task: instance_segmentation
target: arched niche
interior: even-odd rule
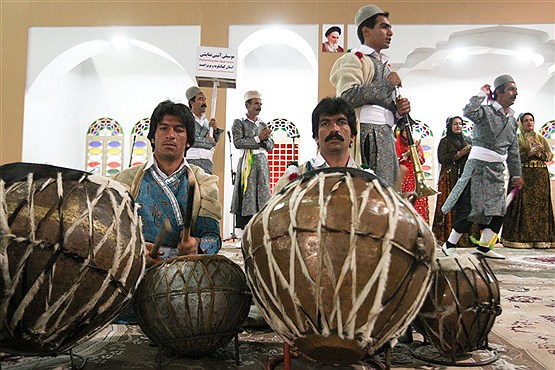
[[[74,27],[34,28],[30,30],[27,91],[25,98],[25,107],[22,157],[24,161],[52,164],[74,168],[84,169],[86,132],[90,123],[99,117],[112,117],[122,125],[125,134],[123,164],[128,167],[130,151],[128,134],[137,121],[150,115],[158,103],[166,99],[184,102],[185,88],[194,83],[194,74],[196,50],[200,40],[200,28],[196,26],[181,27]],[[175,48],[176,40],[182,40],[183,47]]]
[[[227,94],[226,121],[226,130],[230,130],[234,119],[244,117],[246,112],[243,97],[244,93],[249,90],[257,90],[261,93],[263,106],[260,117],[264,122],[280,117],[296,123],[300,136],[297,142],[299,146],[299,161],[305,161],[316,154],[316,146],[311,134],[311,113],[318,100],[318,51],[321,46],[318,37],[318,25],[292,25],[270,26],[237,25],[230,27],[230,36],[229,47],[237,49],[238,65],[236,89],[230,89]],[[241,153],[229,144],[226,148],[226,157],[232,156],[233,165],[226,158],[225,173],[224,235],[230,235],[233,228],[233,215],[225,215],[230,208],[232,193],[231,170],[235,171]]]

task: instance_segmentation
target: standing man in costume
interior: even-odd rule
[[[214,174],[214,167],[212,159],[216,144],[218,141],[223,130],[217,127],[217,122],[215,118],[207,119],[205,113],[207,106],[205,96],[198,86],[192,86],[186,90],[186,97],[188,101],[188,105],[192,112],[195,119],[195,129],[194,144],[188,149],[186,158],[189,163],[200,167],[208,174]]]
[[[242,230],[255,213],[261,210],[270,197],[270,176],[267,155],[274,148],[274,143],[271,137],[272,130],[258,118],[262,105],[261,97],[259,91],[247,91],[244,96],[245,106],[247,110],[246,117],[234,121],[232,127],[233,142],[235,147],[241,150],[241,157],[238,163],[237,172],[240,176],[234,187],[231,208],[231,213],[236,215],[236,227]]]
[[[282,189],[291,181],[300,175],[312,170],[316,170],[329,167],[342,167],[361,168],[353,159],[350,155],[350,148],[353,144],[357,133],[355,112],[351,105],[341,98],[330,98],[328,97],[321,100],[312,112],[312,128],[313,138],[318,145],[319,155],[298,167],[294,166],[290,166],[284,175],[274,187],[274,195]]]
[[[524,184],[521,174],[521,165],[517,135],[517,123],[514,117],[514,112],[511,108],[518,94],[514,79],[509,75],[501,75],[494,80],[493,93],[489,84],[485,84],[477,95],[472,97],[463,111],[465,116],[474,122],[472,140],[472,147],[463,172],[441,209],[445,213],[452,209],[455,211],[452,229],[448,239],[441,248],[447,256],[456,254],[455,248],[462,234],[469,232],[473,222],[479,223],[482,233],[476,252],[488,258],[505,259],[503,255],[493,251],[503,220],[506,210],[504,173],[506,161],[513,187],[521,188]],[[494,102],[490,105],[481,105],[486,97]]]
[[[401,80],[397,72],[392,72],[388,64],[388,58],[382,51],[389,48],[393,34],[389,20],[389,13],[383,11],[375,5],[368,5],[359,9],[355,17],[358,37],[362,44],[359,49],[346,54],[337,60],[332,69],[329,79],[336,88],[336,95],[342,97],[355,107],[359,124],[358,134],[351,154],[357,163],[367,165],[389,186],[395,186],[398,176],[399,168],[395,150],[395,141],[393,133],[393,128],[397,120],[410,112],[410,102],[405,98],[396,99],[395,88],[401,85]]]
[[[127,186],[134,199],[140,206],[138,212],[142,220],[142,230],[146,243],[146,263],[148,267],[160,260],[178,255],[201,254],[216,254],[221,247],[220,224],[222,213],[218,197],[218,177],[206,174],[200,167],[189,165],[185,157],[186,150],[194,144],[195,121],[189,109],[184,105],[167,100],[159,104],[153,112],[148,135],[153,151],[153,156],[147,163],[127,169],[116,175],[114,179]],[[161,243],[160,254],[157,258],[150,257],[149,253],[157,236],[163,231],[166,218],[171,225],[170,230],[164,230],[167,234]],[[184,234],[184,226],[187,222],[190,183],[194,184],[194,196],[192,200],[191,229],[190,236]]]

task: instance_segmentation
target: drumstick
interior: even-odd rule
[[[190,236],[192,219],[194,196],[196,180],[195,177],[190,169],[188,172],[188,181],[187,206],[183,216],[183,239],[188,239]]]
[[[159,249],[162,243],[166,236],[171,230],[171,225],[169,219],[166,217],[158,235],[157,236],[152,248],[149,253],[149,256],[154,259],[158,258],[158,255]]]

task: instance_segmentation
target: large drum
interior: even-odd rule
[[[256,303],[270,326],[289,343],[314,360],[330,363],[351,363],[376,352],[385,344],[396,339],[405,330],[417,313],[429,288],[435,245],[435,239],[430,229],[410,204],[399,196],[393,189],[382,186],[374,175],[361,170],[342,168],[330,168],[305,174],[274,196],[246,227],[242,242],[247,277]]]
[[[48,355],[57,354],[73,347],[80,340],[100,330],[114,318],[131,297],[137,287],[144,268],[143,243],[139,220],[133,201],[122,185],[110,179],[79,171],[44,165],[17,163],[0,167],[0,270],[0,351],[31,355]]]
[[[436,259],[436,267],[431,288],[421,309],[415,321],[415,329],[419,332],[443,354],[453,356],[485,348],[487,344],[487,337],[494,324],[495,318],[501,313],[499,284],[491,269],[483,257],[469,254],[452,257],[441,257]]]
[[[251,302],[251,296],[244,273],[236,263],[221,255],[192,255],[171,258],[158,263],[148,270],[138,289],[133,303],[140,327],[147,336],[165,350],[181,356],[198,357],[212,352],[228,343],[240,330],[248,315]]]

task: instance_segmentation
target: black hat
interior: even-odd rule
[[[337,26],[331,26],[325,33],[325,37],[327,37],[333,32],[338,32],[341,36],[341,28]]]

